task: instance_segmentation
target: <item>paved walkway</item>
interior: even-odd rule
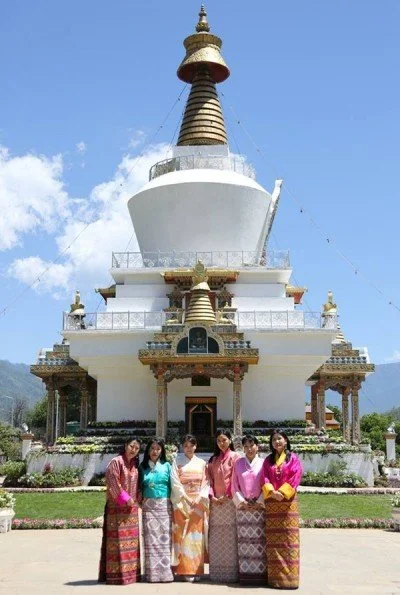
[[[0,535],[0,593],[10,595],[55,595],[69,593],[73,595],[111,593],[120,593],[120,588],[96,584],[96,580],[101,534],[101,529],[79,530],[14,531]],[[400,594],[400,533],[379,530],[305,529],[301,531],[301,587],[296,593],[306,595],[352,594],[379,595]],[[237,585],[214,585],[205,581],[198,584],[177,583],[165,584],[138,584],[121,588],[124,593],[171,595],[239,595],[265,591],[261,589],[243,588]],[[272,589],[265,592],[278,592]]]

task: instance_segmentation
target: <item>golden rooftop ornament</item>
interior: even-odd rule
[[[192,84],[184,115],[178,140],[178,146],[187,145],[202,145],[227,144],[227,136],[221,107],[215,85],[229,78],[229,70],[220,52],[222,41],[217,35],[211,34],[204,5],[202,5],[199,15],[199,21],[196,26],[196,33],[189,36],[184,40],[184,46],[186,50],[186,55],[179,67],[177,73],[179,78],[185,82]]]
[[[211,304],[209,295],[210,289],[207,281],[208,279],[204,265],[200,260],[193,269],[193,275],[192,279],[193,283],[191,290],[192,294],[188,309],[185,318],[185,323],[192,322],[199,322],[212,324],[216,324],[216,316]]]

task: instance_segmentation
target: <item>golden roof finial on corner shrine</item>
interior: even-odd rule
[[[332,291],[328,291],[328,297],[327,302],[323,305],[323,309],[325,313],[332,313],[337,311],[337,307],[336,303],[333,302],[333,293]]]

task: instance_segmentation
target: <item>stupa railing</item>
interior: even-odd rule
[[[255,170],[251,165],[241,158],[233,155],[225,156],[212,156],[188,155],[186,156],[179,156],[166,159],[155,164],[150,168],[149,177],[150,181],[162,175],[177,171],[199,169],[209,169],[234,171],[247,177],[254,179],[256,178]]]
[[[259,267],[269,269],[286,269],[290,268],[289,250],[273,250],[265,252],[253,251],[184,251],[186,252],[172,251],[130,252],[113,252],[112,257],[112,268],[128,268],[132,269],[149,268],[169,268],[194,267],[200,259],[207,268],[213,267],[234,268]]]
[[[116,330],[158,330],[169,324],[176,326],[182,324],[182,321],[176,321],[177,313],[160,311],[150,312],[135,312],[131,311],[123,312],[117,311],[113,312],[103,312],[87,313],[83,316],[75,316],[64,312],[63,331],[78,331],[97,330],[101,331]],[[242,330],[310,330],[326,328],[335,329],[337,324],[335,317],[324,318],[320,312],[290,311],[241,311],[233,313],[227,313],[233,325]],[[229,332],[229,324],[227,328]]]

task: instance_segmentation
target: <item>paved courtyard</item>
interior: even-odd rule
[[[135,592],[141,595],[153,594],[168,595],[211,595],[240,594],[254,592],[260,592],[260,588],[243,588],[237,585],[214,585],[206,581],[198,584],[174,583],[161,585],[145,583],[123,587],[115,587],[97,584],[96,578],[101,536],[101,529],[85,530],[61,530],[13,531],[7,534],[0,534],[0,593],[10,595],[56,595],[65,593],[95,595],[107,592]],[[379,530],[303,529],[301,533],[301,585],[297,593],[310,595],[347,593],[352,595],[363,594],[379,595],[400,594],[400,533]]]

